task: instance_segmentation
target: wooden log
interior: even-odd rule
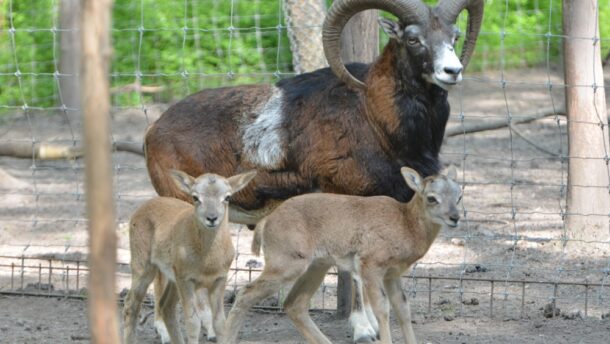
[[[47,160],[76,159],[83,158],[85,153],[83,147],[52,143],[33,143],[17,141],[13,142],[8,142],[0,143],[0,156],[5,156],[9,157],[26,159]],[[127,152],[142,156],[144,156],[143,148],[143,144],[136,142],[117,141],[112,144],[113,151],[122,152]]]

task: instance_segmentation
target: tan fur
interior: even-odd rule
[[[185,315],[184,319],[187,325],[187,343],[197,343],[202,320],[211,315],[205,312],[205,304],[210,304],[213,329],[209,325],[208,332],[214,329],[218,337],[222,335],[225,319],[223,301],[227,275],[235,253],[230,234],[228,222],[228,204],[226,197],[238,191],[250,181],[256,173],[250,172],[226,179],[218,175],[206,174],[195,179],[181,172],[175,171],[171,173],[177,186],[187,194],[197,197],[199,201],[194,206],[178,199],[166,197],[157,197],[143,204],[133,215],[130,222],[130,238],[132,281],[131,288],[126,298],[124,310],[124,343],[134,343],[136,339],[135,333],[137,318],[142,300],[150,284],[155,280],[156,319],[167,331],[172,343],[184,343],[176,320],[175,309],[176,304],[180,299]]]
[[[260,300],[273,294],[285,283],[296,281],[284,304],[286,312],[309,343],[330,343],[308,316],[309,301],[323,279],[327,270],[333,265],[352,273],[356,291],[356,300],[363,300],[364,305],[356,302],[352,324],[355,330],[354,341],[374,341],[378,334],[382,343],[391,343],[389,320],[388,297],[397,316],[407,343],[416,343],[411,325],[409,305],[400,283],[400,275],[426,253],[442,227],[447,226],[455,227],[460,216],[457,207],[461,191],[458,184],[446,176],[438,175],[422,180],[414,169],[402,168],[403,176],[411,188],[417,192],[409,203],[400,203],[388,196],[364,197],[330,194],[307,194],[287,200],[257,226],[252,250],[256,254],[261,245],[265,255],[265,268],[259,278],[240,290],[226,323],[226,343],[234,343],[246,311]],[[439,203],[432,203],[429,197],[434,197]]]

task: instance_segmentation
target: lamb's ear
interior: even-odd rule
[[[186,173],[178,170],[171,170],[170,173],[173,180],[176,186],[190,197],[192,185],[194,184],[195,179]]]
[[[380,26],[387,35],[392,39],[400,40],[402,36],[403,32],[400,27],[398,23],[386,18],[382,17],[378,18],[378,22]]]
[[[418,172],[408,167],[402,167],[401,169],[401,173],[407,184],[411,189],[417,193],[419,193],[423,191],[423,182],[421,177]]]
[[[455,165],[450,165],[447,170],[446,172],[446,176],[450,179],[454,181],[456,181],[457,177],[457,169]]]
[[[239,191],[243,188],[256,176],[257,172],[256,170],[251,170],[228,178],[228,181],[232,189],[232,193],[235,193]]]

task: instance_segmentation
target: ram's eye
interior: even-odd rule
[[[407,43],[410,45],[415,45],[419,44],[419,40],[417,38],[411,37],[407,39]]]
[[[430,204],[437,204],[439,203],[436,197],[432,196],[428,196],[427,198],[427,202]]]
[[[229,195],[224,198],[224,202],[230,202],[231,198],[231,196]]]
[[[199,203],[200,201],[199,197],[195,195],[192,195],[193,202],[195,203]]]
[[[459,204],[462,200],[463,195],[460,195],[456,203],[458,203]]]

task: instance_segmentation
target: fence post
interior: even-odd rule
[[[566,89],[566,105],[568,117],[568,135],[569,151],[567,217],[567,226],[570,239],[601,242],[608,242],[608,236],[610,209],[610,173],[608,162],[610,148],[608,142],[608,125],[604,89],[604,79],[601,60],[598,15],[598,0],[563,0],[564,58],[564,66]],[[608,244],[587,244],[587,248],[596,247],[602,250],[608,250]],[[582,244],[570,243],[576,249],[585,248]]]
[[[378,10],[370,10],[358,14],[351,19],[346,26],[343,31],[341,39],[341,45],[342,59],[344,63],[355,62],[361,62],[370,63],[376,58],[379,52],[379,43]],[[349,273],[343,272],[339,272],[338,276],[337,297],[337,315],[340,317],[348,317],[350,313],[352,292],[351,277]]]
[[[80,79],[79,75],[82,51],[79,28],[79,23],[81,16],[81,0],[61,0],[60,6],[59,27],[62,31],[60,33],[60,51],[59,72],[64,75],[59,77],[60,88],[62,105],[65,105],[67,108],[79,110],[70,110],[66,111],[72,127],[79,128],[81,119],[80,112],[81,104],[80,83]]]
[[[92,343],[120,343],[115,288],[116,246],[115,219],[115,208],[113,196],[110,132],[110,122],[109,64],[111,52],[110,32],[112,0],[83,0],[81,24],[83,54],[81,80],[83,86],[82,99],[84,120],[86,196],[89,232],[89,261],[90,265],[89,284],[89,321]]]

